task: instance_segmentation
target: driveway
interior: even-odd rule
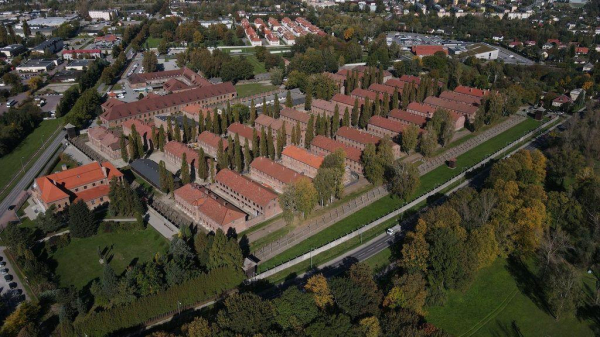
[[[22,102],[28,97],[28,92],[26,91],[15,96],[9,97],[8,100],[15,100],[17,101],[17,105],[16,103],[15,106],[19,105]],[[8,111],[9,108],[7,107],[5,103],[1,103],[3,104],[0,104],[0,115]]]

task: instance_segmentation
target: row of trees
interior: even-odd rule
[[[213,313],[200,316],[169,333],[157,332],[154,336],[216,336],[239,335],[247,336],[264,335],[342,336],[410,336],[417,335],[441,337],[448,335],[425,321],[421,315],[412,310],[403,308],[386,298],[391,295],[384,296],[386,289],[379,287],[372,275],[372,271],[368,266],[359,263],[352,266],[347,273],[329,280],[320,274],[314,275],[300,288],[294,285],[284,291],[274,299],[268,300],[249,292],[231,295],[224,300],[222,306]]]
[[[42,114],[40,108],[32,103],[27,103],[18,108],[12,107],[6,112],[0,116],[0,156],[3,156],[9,153],[19,145],[23,139],[29,135],[42,121]]]

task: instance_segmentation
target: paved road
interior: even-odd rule
[[[60,132],[52,142],[40,156],[38,156],[37,160],[33,165],[18,182],[4,200],[0,204],[0,218],[6,211],[7,213],[9,207],[23,190],[27,188],[49,160],[57,149],[61,146],[62,142],[66,135],[64,130]],[[2,223],[0,228],[4,226]]]
[[[344,254],[333,260],[327,262],[320,266],[319,269],[328,268],[336,269],[343,266],[347,258],[359,261],[363,261],[377,254],[390,246],[404,235],[404,231],[396,225],[395,229],[398,233],[395,238],[384,233],[380,235],[368,242]],[[565,122],[556,125],[548,130],[543,134],[533,139],[519,148],[522,149],[532,150],[538,148],[544,144],[543,140],[548,132],[565,123]],[[449,194],[465,186],[480,175],[476,176],[462,183],[447,194]],[[507,153],[505,157],[517,151],[518,149],[513,152]]]

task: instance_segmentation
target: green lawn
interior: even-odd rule
[[[62,124],[62,119],[56,119],[52,120],[45,120],[9,154],[0,157],[0,186],[3,187],[7,186],[13,177],[22,175],[22,162],[25,166],[25,170],[34,163],[32,162],[27,166],[27,161],[33,157],[36,151],[40,150],[42,147],[42,143],[44,143],[43,149],[51,142],[46,142]],[[10,185],[4,193],[0,194],[0,201],[10,192]]]
[[[143,45],[144,46],[147,44],[149,48],[157,48],[162,40],[162,38],[158,38],[148,37],[146,41]]]
[[[117,274],[121,274],[130,264],[150,261],[157,252],[164,253],[168,250],[168,241],[152,228],[143,230],[117,233],[101,234],[82,239],[74,238],[68,246],[57,250],[51,257],[57,262],[56,273],[59,277],[61,287],[67,287],[72,285],[79,289],[87,285],[93,280],[101,276],[104,265],[100,265],[97,250],[98,246],[102,250],[106,248],[110,250],[107,256],[112,256],[110,263]]]
[[[254,75],[265,73],[267,72],[264,62],[259,62],[255,55],[249,55],[244,57],[254,66],[253,71]]]
[[[239,84],[235,86],[237,91],[238,97],[245,97],[250,96],[269,91],[275,90],[279,87],[271,85],[259,83],[251,83],[247,84]]]
[[[356,212],[351,216],[340,221],[328,228],[296,245],[276,256],[262,263],[258,268],[262,271],[267,270],[325,244],[355,230],[385,215],[401,206],[403,202],[399,199],[391,196],[386,196],[376,201],[370,205]],[[451,169],[444,165],[422,176],[420,185],[411,200],[412,200],[459,174],[465,168],[469,168],[513,141],[539,126],[541,123],[532,119],[528,119],[514,127],[474,148],[457,158],[457,169]],[[385,228],[378,226],[379,231]]]
[[[523,277],[517,278],[508,270],[513,270],[506,259],[499,259],[491,266],[481,270],[473,284],[463,293],[459,291],[450,291],[446,305],[442,307],[433,307],[427,308],[428,314],[425,319],[454,336],[595,336],[589,326],[593,322],[584,320],[579,320],[573,315],[568,315],[557,321],[543,310],[529,297],[519,290],[519,282],[526,282]],[[586,279],[586,284],[592,280]]]

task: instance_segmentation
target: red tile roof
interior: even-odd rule
[[[272,160],[265,157],[259,157],[254,159],[250,165],[251,169],[259,171],[285,184],[289,184],[293,183],[298,180],[307,177],[278,163],[277,163]]]
[[[136,130],[139,134],[143,136],[146,135],[147,137],[151,136],[153,123],[144,123],[144,122],[137,119],[132,119],[124,122],[123,121],[122,127],[123,129],[127,129],[131,130],[133,124],[134,125],[135,125]],[[158,132],[158,130],[155,131]]]
[[[382,138],[375,136],[371,134],[351,127],[343,126],[337,131],[336,138],[339,137],[345,138],[365,145],[368,144],[377,144]]]
[[[195,207],[198,211],[214,221],[218,224],[223,227],[239,219],[244,219],[247,215],[229,203],[219,197],[206,188],[195,183],[193,184],[187,184],[174,191],[174,195],[193,207]]]
[[[114,167],[109,161],[101,164],[97,162],[93,162],[88,164],[71,169],[40,177],[36,179],[36,183],[41,193],[41,197],[44,202],[48,203],[63,199],[69,196],[69,192],[81,186],[91,184],[106,179],[110,180],[114,177],[120,178],[124,175]],[[78,192],[70,192],[76,194]]]
[[[110,186],[108,185],[101,185],[96,187],[78,192],[76,193],[76,197],[74,200],[74,202],[78,200],[82,200],[85,202],[89,202],[89,201],[98,199],[101,197],[108,196],[110,190]]]
[[[205,108],[200,104],[193,104],[181,108],[180,110],[183,112],[193,116],[198,116],[201,112],[203,116],[205,118],[209,115],[207,114],[212,114],[213,111],[211,109]]]
[[[395,87],[399,89],[397,90],[401,93],[405,85],[408,83],[395,78],[393,78],[388,80],[385,83],[385,85]]]
[[[283,108],[280,113],[280,116],[286,117],[293,120],[298,121],[301,123],[305,124],[309,123],[310,115],[308,114],[294,109],[288,108]]]
[[[255,182],[235,172],[228,169],[222,169],[217,174],[215,178],[216,182],[224,185],[249,200],[262,207],[266,207],[269,203],[278,198],[277,194]]]
[[[351,147],[338,141],[331,139],[321,135],[317,135],[312,141],[311,145],[325,150],[331,153],[340,148],[344,150],[346,154],[346,158],[353,161],[357,162],[361,162],[362,151],[356,148]]]
[[[208,98],[235,93],[235,88],[231,82],[221,83],[222,84],[211,85],[158,97],[149,98],[133,102],[116,105],[102,113],[103,118],[109,121],[130,117],[154,111],[197,102]]]
[[[477,105],[481,104],[482,98],[474,96],[464,94],[452,91],[445,91],[441,93],[439,97],[445,99],[456,101],[461,103]]]
[[[174,92],[193,88],[195,86],[189,86],[181,81],[175,78],[172,78],[163,84],[163,89],[167,91]]]
[[[435,108],[425,104],[416,102],[412,102],[408,104],[407,109],[408,110],[412,110],[425,114],[430,115],[432,116],[436,109]]]
[[[191,148],[180,142],[174,141],[170,141],[164,145],[164,152],[172,155],[177,158],[181,159],[184,152],[186,155],[186,160],[190,166],[193,165],[196,167],[199,167],[199,160],[198,152]]]
[[[411,50],[415,55],[420,56],[431,56],[435,54],[437,52],[443,52],[447,55],[448,53],[447,48],[446,50],[443,46],[437,45],[419,45],[411,47]]]
[[[399,80],[399,81],[407,83],[413,83],[417,86],[420,85],[421,81],[421,78],[417,76],[409,75],[402,75]]]
[[[389,119],[379,116],[372,116],[369,120],[369,124],[388,130],[393,132],[400,133],[404,131],[405,130],[407,126],[404,124],[394,120]]]
[[[394,86],[383,84],[374,83],[369,86],[369,90],[382,93],[382,95],[387,92],[390,98],[394,95],[395,90],[396,90]]]
[[[208,131],[204,131],[197,137],[197,141],[200,143],[204,143],[216,149],[218,149],[219,143],[221,140],[223,143],[223,150],[226,150],[228,146],[228,140],[221,137],[213,133]]]
[[[323,157],[316,155],[311,153],[305,149],[298,147],[294,145],[289,145],[282,150],[282,155],[284,155],[299,161],[312,167],[317,169],[321,166],[324,159]]]
[[[253,128],[246,125],[241,124],[237,122],[236,122],[234,123],[233,123],[227,128],[228,132],[232,133],[237,134],[241,137],[248,139],[248,141],[251,141],[253,137]],[[260,136],[260,134],[257,135]]]
[[[561,95],[554,99],[553,102],[561,103],[562,104],[566,103],[571,102],[571,98],[565,95]]]
[[[334,102],[324,100],[320,99],[314,99],[311,104],[311,108],[315,108],[320,109],[326,111],[334,112],[335,110],[336,103]],[[343,114],[343,111],[340,111],[340,114]]]
[[[357,96],[360,98],[365,98],[366,100],[367,96],[371,102],[374,102],[378,97],[381,101],[383,99],[383,95],[379,93],[373,91],[367,90],[365,89],[357,88],[352,91],[351,96]]]
[[[476,106],[471,105],[458,102],[457,101],[447,100],[433,96],[428,96],[424,101],[425,104],[450,110],[463,114],[472,115],[476,113],[478,109]]]
[[[96,126],[98,127],[88,128],[88,135],[89,139],[93,139],[97,140],[105,146],[109,147],[113,150],[117,150],[120,149],[120,135],[116,134],[116,132],[107,128],[103,126]]]
[[[458,93],[479,97],[481,98],[483,97],[489,93],[489,90],[483,90],[481,89],[464,86],[458,86],[453,90]]]
[[[354,103],[356,99],[350,96],[342,94],[335,94],[332,99],[331,101],[334,102],[351,106],[354,106]],[[363,105],[364,105],[364,100],[363,100],[359,98],[358,101],[359,107]]]
[[[427,120],[425,117],[407,112],[408,111],[398,109],[394,109],[390,111],[389,116],[390,119],[395,119],[408,122],[414,124],[419,125],[417,126],[422,127],[426,124]]]

